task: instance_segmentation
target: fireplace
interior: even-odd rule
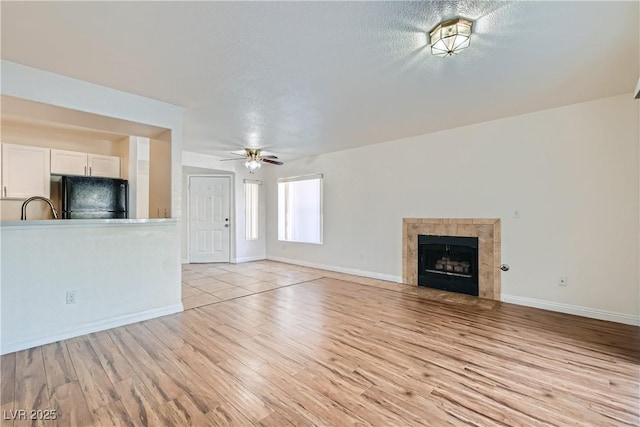
[[[448,291],[462,293],[475,296],[479,296],[478,277],[478,237],[439,236],[429,235],[418,235],[418,255],[417,259],[418,269],[418,285]]]
[[[403,218],[402,225],[402,279],[404,283],[418,286],[419,235],[436,236],[471,237],[478,239],[477,253],[477,263],[478,297],[498,301],[501,297],[501,276],[500,272],[501,254],[501,221],[497,218]],[[443,260],[442,266],[447,270]],[[464,273],[464,263],[462,267]],[[455,264],[451,268],[455,269]]]

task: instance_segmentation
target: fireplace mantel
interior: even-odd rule
[[[487,299],[499,301],[501,290],[501,276],[500,272],[501,254],[501,227],[500,219],[488,218],[473,218],[469,219],[455,218],[403,218],[403,283],[417,285],[417,269],[418,235],[454,236],[465,237],[477,237],[479,245],[478,249],[479,267],[479,297]]]

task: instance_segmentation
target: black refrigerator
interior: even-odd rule
[[[128,208],[129,204],[128,195],[128,180],[96,177],[72,176],[61,176],[61,201],[62,219],[101,219],[128,218]]]

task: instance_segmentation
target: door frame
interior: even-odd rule
[[[235,173],[223,174],[224,173],[201,174],[197,173],[195,174],[187,174],[186,177],[186,212],[186,236],[187,262],[191,265],[191,247],[190,230],[191,226],[190,217],[190,193],[191,177],[218,178],[229,178],[229,214],[230,218],[229,237],[229,261],[226,263],[233,263],[235,259],[235,242],[236,226],[235,222],[236,217],[235,212]]]

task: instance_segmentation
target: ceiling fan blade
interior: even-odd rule
[[[246,157],[237,157],[239,158],[234,158],[220,159],[220,161],[229,161],[242,160],[246,160]]]
[[[266,158],[263,157],[262,160],[264,162],[276,165],[283,165],[284,163],[280,161],[273,160]]]
[[[278,157],[274,155],[261,155],[260,157],[263,159],[278,159]]]

